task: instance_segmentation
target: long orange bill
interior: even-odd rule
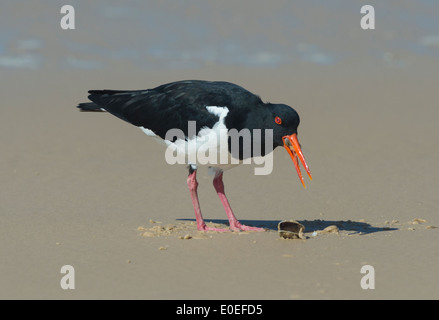
[[[293,135],[285,136],[283,138],[284,148],[287,150],[294,164],[299,177],[304,187],[305,188],[306,188],[302,175],[299,164],[298,158],[299,158],[309,177],[312,181],[312,177],[308,166],[301,150],[301,148],[296,134],[291,134]]]

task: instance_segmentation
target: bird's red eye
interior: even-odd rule
[[[282,124],[282,121],[280,117],[276,116],[275,119],[275,123],[279,125]]]

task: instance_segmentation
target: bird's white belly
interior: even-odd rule
[[[200,130],[197,135],[187,139],[178,139],[173,142],[169,141],[176,135],[172,136],[175,133],[178,133],[179,129],[175,128],[173,133],[170,132],[171,138],[163,140],[152,131],[148,129],[141,127],[142,131],[149,136],[153,137],[159,142],[166,145],[165,160],[170,164],[181,164],[192,165],[193,167],[204,166],[210,167],[214,170],[228,170],[238,165],[242,162],[230,154],[228,144],[228,130],[224,123],[224,119],[229,111],[227,107],[223,107],[207,106],[206,108],[209,112],[218,116],[219,120],[212,128],[205,127]],[[188,121],[188,132],[191,132],[191,125],[194,133],[196,125],[194,121]]]

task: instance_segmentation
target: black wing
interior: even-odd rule
[[[206,106],[228,107],[230,111],[239,106],[241,113],[244,106],[261,102],[259,98],[241,87],[228,82],[212,82],[196,80],[169,83],[150,90],[123,91],[117,90],[90,90],[88,98],[96,104],[95,110],[102,108],[114,115],[136,126],[149,129],[159,136],[164,139],[167,131],[173,128],[181,129],[187,138],[188,132],[188,121],[196,121],[196,135],[202,127],[213,127],[219,117],[207,111]],[[92,109],[91,104],[87,103],[88,109]],[[77,107],[81,108],[86,104],[81,104]]]

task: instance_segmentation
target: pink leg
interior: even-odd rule
[[[221,171],[216,173],[215,177],[213,181],[213,184],[221,201],[223,205],[229,220],[230,228],[235,231],[243,230],[244,231],[266,231],[262,228],[254,227],[243,225],[238,221],[233,212],[231,208],[227,198],[224,191],[224,184],[222,180],[223,172]]]
[[[202,215],[199,203],[197,192],[198,183],[196,179],[196,170],[191,171],[187,179],[187,183],[190,191],[191,197],[192,200],[195,213],[197,225],[197,229],[201,231],[211,231],[226,232],[230,230],[226,229],[222,229],[207,227],[202,216]]]

